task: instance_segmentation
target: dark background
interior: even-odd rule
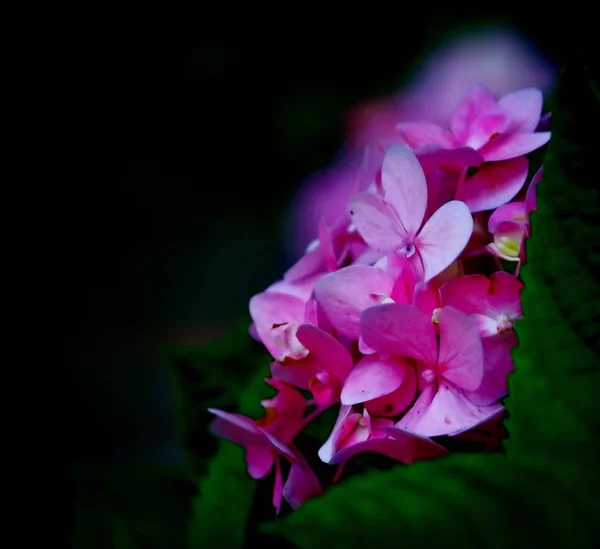
[[[400,25],[395,33],[346,29],[338,34],[308,29],[241,33],[234,39],[199,39],[195,46],[138,44],[107,46],[95,63],[90,102],[82,116],[94,132],[93,157],[73,197],[82,206],[75,211],[67,286],[74,297],[72,348],[76,354],[73,462],[89,481],[79,483],[76,505],[99,509],[87,515],[87,525],[102,538],[102,509],[114,504],[106,498],[128,499],[132,488],[118,480],[112,493],[103,484],[104,473],[112,464],[135,463],[181,464],[183,453],[175,438],[172,386],[167,368],[155,354],[156,344],[204,342],[221,333],[246,312],[249,298],[277,279],[291,263],[287,217],[294,191],[307,176],[332,162],[344,144],[344,113],[357,102],[396,91],[410,75],[411,66],[444,38],[485,23],[509,23],[525,34],[550,58],[559,61],[550,25],[540,25],[539,18],[493,13],[467,17],[428,13],[423,25]],[[145,482],[141,464],[139,484]]]

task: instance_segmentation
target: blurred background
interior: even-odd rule
[[[471,16],[427,13],[427,25],[410,25],[410,32],[384,36],[344,29],[333,34],[301,30],[217,40],[199,39],[197,45],[131,43],[126,47],[108,46],[94,67],[94,101],[84,115],[99,137],[97,157],[82,176],[77,199],[84,205],[76,213],[72,265],[68,279],[76,288],[73,314],[76,358],[73,452],[79,530],[98,547],[114,547],[114,529],[134,510],[147,517],[148,494],[155,492],[160,500],[151,513],[172,513],[175,525],[181,504],[194,490],[182,477],[162,477],[156,471],[181,466],[183,451],[176,439],[172,379],[154,349],[162,343],[203,343],[219,336],[247,312],[248,299],[281,276],[316,234],[316,221],[344,203],[344,184],[352,176],[364,141],[388,131],[390,116],[444,121],[460,96],[472,83],[481,82],[498,94],[534,85],[550,92],[559,59],[549,29],[536,18],[510,14],[482,13]]]

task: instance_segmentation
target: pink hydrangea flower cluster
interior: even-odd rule
[[[266,382],[277,391],[276,396],[262,402],[266,414],[258,420],[214,409],[213,432],[245,448],[248,471],[253,478],[263,478],[275,467],[273,503],[278,512],[283,498],[295,508],[324,489],[293,440],[320,412],[335,406],[339,415],[317,455],[325,463],[341,466],[360,452],[376,452],[406,464],[447,454],[444,439],[486,433],[489,441],[498,443],[508,376],[513,368],[510,352],[517,342],[512,325],[521,317],[519,267],[524,260],[524,239],[529,236],[529,213],[535,209],[535,187],[542,177],[541,167],[528,185],[529,161],[525,155],[544,145],[550,139],[549,131],[538,131],[542,110],[542,93],[534,87],[511,93],[497,100],[485,87],[475,85],[458,103],[448,128],[424,122],[399,123],[397,143],[367,145],[354,195],[347,201],[346,212],[332,226],[321,221],[318,238],[280,280],[250,300],[251,334],[266,347],[273,359]],[[282,458],[291,465],[283,482]]]

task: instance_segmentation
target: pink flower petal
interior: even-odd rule
[[[296,324],[302,322],[304,318],[305,304],[300,298],[287,294],[271,291],[266,291],[252,297],[249,304],[250,313],[256,328],[256,332],[267,349],[276,360],[281,360],[289,355],[296,354],[285,343],[280,327],[290,324]],[[307,353],[299,352],[297,358]]]
[[[508,116],[510,123],[509,129],[512,131],[517,131],[521,133],[530,133],[534,132],[540,120],[543,103],[543,96],[541,91],[536,88],[526,88],[507,94],[498,101],[500,107]]]
[[[448,282],[440,287],[441,298],[444,305],[452,307],[465,314],[469,315],[477,313],[484,313],[488,307],[488,294],[490,287],[490,280],[483,275],[479,274],[461,276]]]
[[[247,464],[248,474],[254,479],[260,479],[265,477],[271,470],[276,457],[276,455],[271,447],[265,444],[266,445],[252,445],[247,447],[245,457]]]
[[[497,208],[510,201],[522,188],[527,177],[529,163],[526,157],[521,157],[499,163],[486,164],[459,186],[455,198],[464,202],[473,213]]]
[[[352,412],[353,408],[352,406],[347,406],[341,405],[339,411],[338,416],[329,437],[319,450],[318,453],[319,458],[325,463],[329,463],[335,453],[334,444],[339,438],[341,430]]]
[[[407,363],[403,360],[390,358],[385,360],[378,355],[370,355],[360,360],[354,367],[348,376],[341,392],[340,400],[343,405],[350,405],[362,403],[391,393],[400,387],[405,377],[407,369]]]
[[[360,314],[364,309],[381,303],[380,297],[390,296],[395,282],[392,277],[381,269],[365,265],[352,265],[323,276],[315,288],[315,297],[323,308],[331,324],[341,333],[353,339],[359,339],[359,330]]]
[[[497,108],[497,103],[492,93],[487,88],[477,85],[469,89],[458,104],[453,113],[450,126],[452,132],[461,142],[465,142],[469,136],[471,127],[475,120],[485,113]]]
[[[498,110],[494,110],[483,114],[476,119],[471,126],[469,132],[469,136],[465,144],[471,148],[478,149],[487,143],[493,134],[500,134],[505,131],[508,124],[507,116],[503,112]]]
[[[461,253],[469,241],[473,228],[473,220],[468,208],[463,202],[451,201],[446,204],[436,211],[423,227],[418,236],[415,244],[424,267],[424,281],[428,281],[449,266]]]
[[[283,479],[282,475],[280,459],[278,457],[275,461],[276,467],[273,492],[272,498],[272,502],[275,509],[277,516],[280,512],[281,507],[283,492]]]
[[[339,381],[343,381],[353,367],[353,361],[351,356],[341,343],[333,337],[322,330],[310,324],[303,324],[298,328],[297,337],[302,343],[324,367],[328,371]]]
[[[414,295],[414,305],[430,318],[436,308],[441,307],[441,301],[438,289],[429,283],[420,283],[416,285]]]
[[[504,134],[491,140],[478,151],[483,157],[486,162],[494,162],[512,159],[525,155],[543,146],[550,140],[551,132],[537,132],[535,133],[518,133]]]
[[[318,230],[320,247],[324,264],[328,271],[335,271],[337,268],[337,259],[335,253],[331,234],[323,217],[320,219]]]
[[[396,460],[405,464],[411,464],[419,460],[435,459],[448,453],[446,449],[427,438],[393,427],[388,427],[389,438],[375,438],[364,441],[343,449],[333,455],[332,459],[327,463],[334,464],[339,464],[345,462],[360,453],[367,452],[374,452]]]
[[[427,185],[422,168],[415,154],[402,145],[392,145],[387,150],[382,167],[382,186],[385,193],[385,200],[394,210],[407,235],[415,236],[421,225],[427,204]]]
[[[428,437],[459,434],[472,428],[488,420],[503,408],[499,403],[489,406],[478,406],[472,403],[460,390],[445,384],[441,384],[432,402],[414,429],[416,433]]]
[[[315,274],[323,269],[324,267],[323,253],[320,247],[318,247],[307,252],[293,265],[284,273],[284,281],[293,282]]]
[[[410,149],[418,149],[424,146],[431,145],[436,145],[443,148],[454,148],[459,145],[453,135],[449,132],[436,124],[428,122],[403,122],[396,125],[396,133]]]
[[[309,383],[322,368],[321,364],[313,357],[310,355],[304,359],[299,361],[273,362],[270,365],[271,376],[279,380],[304,390],[310,390]]]
[[[439,374],[459,387],[466,390],[473,391],[480,387],[482,382],[484,370],[482,341],[477,326],[468,316],[451,307],[443,307],[439,314],[440,343],[438,361],[438,370]]]
[[[406,369],[406,374],[399,388],[387,395],[365,402],[364,406],[367,411],[375,416],[384,416],[393,417],[403,412],[412,402],[415,396],[417,388],[416,374],[414,368],[410,367]]]
[[[483,159],[477,151],[470,147],[460,147],[450,149],[433,146],[428,146],[415,151],[424,173],[429,174],[440,169],[449,170],[458,170],[470,167],[478,167],[483,163]]]
[[[302,457],[302,460],[291,465],[287,480],[283,488],[283,496],[290,506],[295,509],[300,507],[310,498],[321,494],[323,490],[316,475]]]
[[[543,178],[543,165],[536,173],[533,177],[528,188],[525,199],[525,206],[528,213],[537,210],[536,189],[537,185]]]
[[[405,230],[396,219],[394,213],[382,198],[372,193],[361,193],[350,198],[347,203],[347,209],[358,231],[367,244],[378,251],[385,252],[392,250],[401,246],[406,235]]]
[[[381,353],[408,357],[423,361],[429,364],[435,364],[437,356],[437,347],[436,333],[429,317],[415,307],[405,304],[385,304],[365,310],[361,316],[361,334],[367,344]]]
[[[490,233],[495,233],[498,226],[501,222],[509,221],[521,224],[527,224],[527,214],[525,202],[511,202],[502,206],[501,206],[493,212],[488,221],[488,229]]]
[[[436,388],[434,384],[429,384],[424,388],[414,404],[396,425],[397,428],[413,432],[415,428],[431,404],[436,394]]]
[[[510,352],[518,344],[515,332],[511,330],[491,337],[487,337],[483,339],[484,364],[484,374],[481,386],[475,392],[465,392],[465,394],[470,401],[476,405],[483,406],[491,405],[508,394],[508,376],[514,369],[514,364]]]

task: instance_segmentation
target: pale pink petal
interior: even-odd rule
[[[501,111],[495,110],[483,114],[476,119],[471,126],[469,132],[469,136],[466,141],[466,145],[477,150],[488,142],[492,135],[501,134],[506,128],[508,124],[507,116]]]
[[[490,233],[495,233],[499,224],[505,221],[509,221],[521,224],[527,223],[527,214],[525,202],[511,202],[502,206],[501,206],[493,212],[488,221],[488,229]]]
[[[453,113],[450,126],[452,132],[461,142],[465,142],[469,138],[470,129],[475,120],[485,113],[497,108],[497,103],[492,93],[486,88],[479,85],[471,87],[458,104]]]
[[[403,382],[408,367],[406,361],[392,358],[384,359],[377,354],[365,357],[356,364],[348,376],[342,389],[340,399],[342,404],[347,405],[359,404],[389,394],[397,389]]]
[[[498,102],[500,107],[507,115],[510,122],[509,130],[524,133],[530,133],[535,131],[539,123],[541,115],[543,103],[543,96],[541,91],[536,88],[528,88],[510,93],[502,97]]]
[[[427,204],[427,185],[422,167],[414,153],[402,145],[392,145],[387,149],[382,166],[382,186],[385,193],[385,200],[394,210],[407,235],[415,236],[421,225]]]
[[[419,460],[426,460],[433,459],[448,454],[447,450],[438,444],[427,438],[390,426],[387,430],[390,435],[389,438],[373,438],[346,448],[334,454],[329,464],[339,464],[345,462],[360,453],[367,452],[374,452],[396,460],[405,464],[411,464]]]
[[[353,367],[353,361],[351,356],[341,343],[333,337],[322,330],[310,324],[303,324],[298,328],[297,337],[302,343],[327,370],[338,380],[343,381]]]
[[[481,385],[484,370],[482,342],[477,326],[468,316],[451,307],[446,306],[439,312],[440,343],[438,361],[438,374],[455,384],[460,388],[471,391],[476,390]]]
[[[307,252],[293,265],[284,273],[284,281],[293,282],[315,274],[315,273],[324,270],[324,265],[323,254],[321,248],[318,247]]]
[[[386,252],[401,246],[406,235],[405,230],[396,218],[394,213],[381,197],[368,193],[361,193],[350,198],[347,203],[347,209],[358,231],[367,244],[376,250],[382,252]]]
[[[492,139],[478,151],[480,152],[486,162],[494,162],[516,158],[527,154],[543,146],[550,140],[551,132],[537,132],[535,133],[518,133],[504,134]]]
[[[489,420],[503,408],[501,404],[494,404],[490,406],[478,406],[474,404],[458,389],[449,384],[442,383],[439,388],[431,404],[427,409],[414,429],[416,433],[428,437],[459,434]]]
[[[455,198],[464,202],[473,213],[497,208],[510,201],[521,189],[526,181],[529,163],[526,157],[519,157],[505,162],[486,164],[459,186]]]
[[[429,317],[415,307],[405,304],[385,304],[365,310],[361,316],[361,334],[367,344],[381,353],[408,357],[423,361],[429,364],[435,364],[437,356],[437,347],[436,333]]]
[[[276,360],[281,360],[294,352],[286,344],[282,333],[287,325],[300,323],[304,320],[305,303],[300,298],[287,294],[271,291],[266,291],[252,297],[249,305],[250,313],[256,328],[256,332],[267,349]],[[298,357],[307,354],[298,349],[294,350],[298,352]]]
[[[369,401],[364,403],[365,409],[370,413],[376,416],[384,416],[393,417],[403,412],[412,402],[415,396],[417,388],[415,369],[411,367],[406,369],[406,375],[399,388],[389,394]]]
[[[417,278],[410,262],[405,256],[392,250],[387,257],[386,272],[396,279],[390,295],[393,300],[398,303],[412,303],[414,288],[417,282]]]
[[[415,244],[424,267],[424,281],[427,281],[441,272],[453,262],[461,253],[469,241],[473,228],[473,220],[468,208],[463,202],[452,201],[439,208],[426,223],[417,238]]]
[[[430,406],[436,394],[436,388],[434,384],[426,385],[412,407],[408,411],[398,422],[395,426],[401,429],[413,432],[415,428]]]
[[[485,340],[491,336],[498,334],[499,328],[498,321],[494,318],[481,314],[476,313],[469,316],[473,320],[476,325],[483,340],[481,341],[485,342]]]
[[[428,122],[403,122],[396,125],[396,133],[409,148],[414,149],[418,149],[424,146],[431,145],[436,145],[443,148],[456,148],[459,144],[450,132],[435,124]]]
[[[508,394],[508,376],[514,369],[514,364],[510,352],[518,343],[516,335],[512,330],[490,337],[483,338],[484,366],[484,374],[481,386],[475,392],[465,392],[465,394],[470,401],[476,405],[483,406],[491,405]]]
[[[338,416],[329,437],[319,450],[318,455],[321,460],[326,463],[329,463],[335,451],[334,448],[334,443],[338,440],[341,430],[347,419],[352,412],[353,408],[352,406],[347,406],[341,405],[339,411]]]
[[[263,478],[271,471],[276,455],[271,447],[265,444],[266,445],[252,445],[246,448],[246,458],[248,472],[251,477],[255,479],[259,479]]]
[[[337,267],[337,259],[335,253],[331,234],[327,226],[324,218],[321,218],[318,229],[320,247],[324,263],[328,271],[335,271]]]
[[[315,297],[323,308],[331,324],[341,333],[353,339],[359,339],[359,330],[360,314],[366,308],[380,304],[383,299],[391,294],[394,283],[393,278],[383,270],[366,265],[352,265],[323,276],[315,288]]]

